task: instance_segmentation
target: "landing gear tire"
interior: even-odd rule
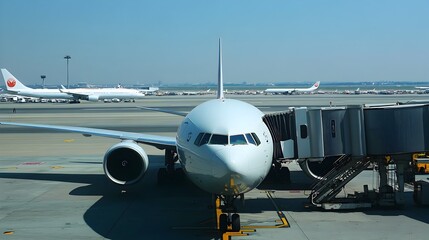
[[[278,177],[280,181],[280,182],[285,183],[290,183],[290,171],[288,167],[282,167],[279,171],[279,175]]]
[[[221,232],[225,232],[227,231],[228,223],[228,218],[227,214],[221,214],[219,217],[219,229]]]
[[[185,174],[182,168],[176,168],[175,171],[175,180],[178,182],[183,182],[186,178],[185,179]]]
[[[232,231],[235,232],[239,232],[241,228],[240,222],[240,218],[239,214],[233,214],[231,219]]]
[[[166,184],[167,180],[168,180],[168,176],[166,175],[168,175],[167,170],[166,168],[160,168],[158,171],[157,177],[157,181],[158,185],[162,185]]]

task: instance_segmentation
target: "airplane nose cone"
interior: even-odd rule
[[[233,150],[225,149],[214,151],[216,157],[217,165],[219,166],[217,174],[223,185],[224,194],[232,194],[230,193],[238,194],[246,192],[258,186],[264,178],[267,172],[266,164],[264,159],[259,159],[252,156],[252,152],[245,149],[241,151]],[[232,146],[237,148],[239,146]]]

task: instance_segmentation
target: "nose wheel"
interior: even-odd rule
[[[244,233],[241,229],[240,216],[237,211],[234,205],[235,196],[217,196],[215,200],[216,220],[217,229],[225,236],[227,235],[230,236],[234,235],[235,236],[245,236],[249,235]]]
[[[236,213],[232,214],[228,214],[224,213],[219,216],[219,230],[223,233],[228,231],[235,232],[239,232],[241,229],[240,221],[240,217],[239,214]]]

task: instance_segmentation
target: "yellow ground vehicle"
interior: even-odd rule
[[[413,165],[414,163],[416,173],[425,174],[429,174],[429,155],[426,153],[416,153],[414,154],[413,155]]]

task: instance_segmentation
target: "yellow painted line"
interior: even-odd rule
[[[15,170],[19,168],[17,167],[3,167],[5,168],[0,168],[0,169],[5,170]]]
[[[223,234],[222,235],[222,240],[229,240],[232,238],[230,237],[237,236],[249,236],[249,234],[238,232],[227,232]]]
[[[66,143],[70,143],[75,141],[75,139],[64,139],[65,144]]]
[[[50,168],[55,169],[61,169],[65,167],[60,166],[53,166]]]

